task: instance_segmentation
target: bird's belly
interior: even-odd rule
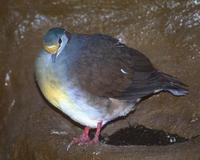
[[[63,112],[69,116],[70,118],[79,123],[85,126],[91,127],[92,128],[96,128],[98,122],[102,122],[104,124],[106,123],[102,115],[99,111],[95,109],[91,106],[89,106],[86,108],[84,108],[80,106],[74,105],[76,106],[70,109],[68,108],[68,104],[64,101],[63,100],[60,104],[60,107],[62,111]]]
[[[52,84],[51,82],[45,81],[40,87],[42,92],[49,102],[66,114],[72,119],[77,122],[85,126],[88,126],[92,128],[95,128],[98,122],[102,121],[104,125],[107,122],[104,122],[103,118],[104,114],[98,107],[89,105],[86,100],[84,96],[82,96],[78,90],[73,89],[63,89],[61,86],[54,83]],[[77,96],[77,92],[79,93]]]

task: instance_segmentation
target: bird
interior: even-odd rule
[[[35,61],[35,79],[43,95],[51,104],[68,116],[74,121],[85,127],[81,135],[72,139],[72,143],[80,145],[85,144],[95,144],[99,143],[99,138],[102,127],[109,122],[119,117],[125,116],[130,112],[134,110],[137,103],[144,99],[160,92],[168,92],[176,96],[183,96],[189,93],[187,86],[176,78],[170,75],[156,69],[150,61],[144,54],[137,50],[129,47],[115,38],[108,35],[96,33],[92,34],[71,33],[66,29],[58,27],[54,27],[47,31],[42,40],[43,46]],[[90,129],[96,129],[94,138],[90,138],[89,135]]]

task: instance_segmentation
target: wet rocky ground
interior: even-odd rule
[[[38,160],[87,159],[143,159],[154,160],[187,159],[196,160],[200,159],[200,83],[200,40],[200,0],[153,0],[133,1],[129,0],[121,1],[71,1],[67,0],[57,1],[39,0],[41,1],[29,1],[21,0],[19,1],[4,1],[0,7],[0,126],[0,159],[4,160],[9,159],[13,160],[34,159]],[[150,58],[155,67],[162,71],[177,77],[188,85],[190,90],[189,95],[182,97],[175,97],[167,93],[158,94],[147,99],[138,104],[136,110],[125,118],[113,122],[106,125],[102,131],[102,138],[116,136],[120,131],[124,131],[124,128],[129,128],[128,132],[122,132],[125,136],[135,134],[136,130],[129,129],[131,127],[141,125],[146,127],[148,131],[155,133],[156,130],[162,131],[163,134],[170,134],[186,139],[179,143],[175,143],[167,145],[152,145],[146,144],[122,145],[113,145],[107,144],[103,141],[99,144],[95,146],[73,146],[67,151],[68,145],[73,137],[78,135],[82,132],[80,126],[73,122],[67,117],[47,103],[39,92],[34,80],[34,60],[42,46],[41,38],[50,27],[60,26],[65,28],[70,32],[93,33],[103,33],[118,38],[129,46],[138,49]],[[112,141],[120,141],[120,138],[116,138]],[[142,132],[135,136],[141,137]]]

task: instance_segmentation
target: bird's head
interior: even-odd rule
[[[60,28],[53,28],[49,30],[45,35],[43,39],[43,47],[46,52],[50,54],[51,54],[52,58],[52,62],[55,62],[57,57],[61,53],[68,42],[70,38],[70,33],[65,30],[66,29]]]

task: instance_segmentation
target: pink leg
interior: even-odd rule
[[[80,144],[78,145],[84,144],[90,141],[89,134],[90,127],[89,129],[89,127],[85,127],[81,135],[79,135],[81,136],[77,138],[73,138],[72,143],[75,144]]]
[[[93,139],[91,141],[89,137],[89,132],[90,128],[89,127],[85,127],[82,134],[81,133],[80,137],[76,138],[73,138],[72,142],[68,145],[68,149],[69,149],[71,145],[76,144],[80,145],[87,144],[97,144],[99,141],[99,137],[102,125],[102,122],[98,122],[100,123],[97,123],[97,127],[95,135]]]
[[[102,122],[98,122],[100,123],[97,123],[97,126],[95,136],[89,143],[92,144],[97,144],[99,141],[99,137],[102,126]]]

